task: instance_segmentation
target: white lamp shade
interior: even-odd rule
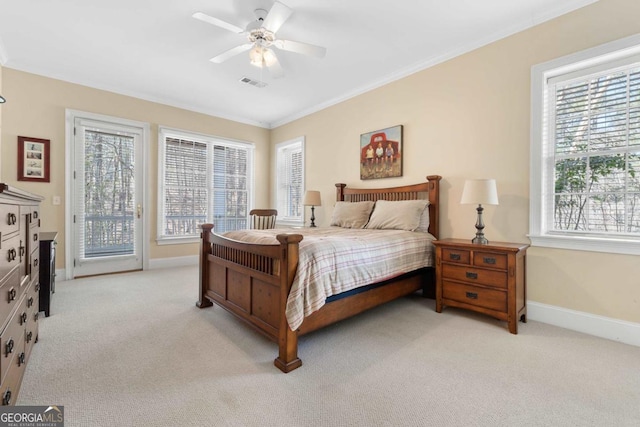
[[[321,206],[321,196],[319,191],[316,191],[310,190],[305,192],[304,200],[303,201],[303,205],[308,206]]]
[[[460,203],[463,204],[499,205],[498,200],[497,191],[495,179],[467,179],[465,182]]]

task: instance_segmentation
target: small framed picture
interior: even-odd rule
[[[50,182],[50,140],[30,137],[18,136],[18,181]]]
[[[401,125],[365,133],[360,136],[360,172],[361,180],[385,178],[402,176],[402,155],[403,151],[402,132],[403,128]]]

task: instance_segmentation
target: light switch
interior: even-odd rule
[[[61,203],[61,197],[59,196],[53,196],[52,201],[53,205],[60,205]]]

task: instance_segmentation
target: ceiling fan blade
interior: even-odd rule
[[[306,43],[288,40],[283,40],[279,39],[274,41],[274,46],[282,50],[303,54],[313,56],[320,58],[324,57],[326,53],[326,48]]]
[[[244,29],[237,26],[221,20],[217,18],[207,15],[201,12],[197,12],[192,15],[193,19],[194,18],[202,21],[219,27],[235,33],[243,33]]]
[[[274,33],[276,33],[279,29],[290,16],[293,12],[293,10],[279,1],[275,1],[264,21],[262,27]]]
[[[210,59],[211,62],[217,63],[221,63],[234,56],[250,49],[253,47],[253,43],[248,43],[233,48],[226,51]]]
[[[284,76],[284,71],[276,56],[275,55],[274,56],[275,59],[269,67],[269,71],[273,78],[280,78]]]

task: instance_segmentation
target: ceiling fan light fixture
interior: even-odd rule
[[[267,67],[269,67],[273,65],[277,60],[277,59],[274,52],[270,49],[266,48],[264,48],[263,55],[262,55],[264,63]]]
[[[249,56],[251,65],[261,68],[264,66],[264,48],[261,46],[256,46],[250,50]]]

